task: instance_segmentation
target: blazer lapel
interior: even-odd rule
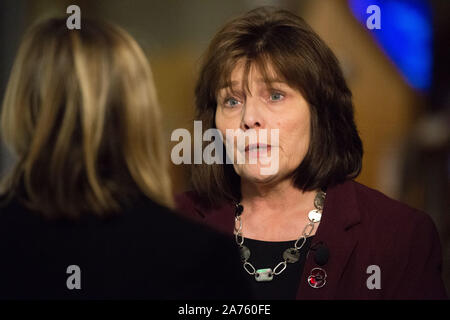
[[[360,223],[360,215],[354,188],[354,181],[347,181],[341,184],[328,189],[326,197],[321,221],[312,242],[312,247],[316,244],[322,242],[329,250],[329,255],[328,262],[322,266],[317,265],[314,259],[314,252],[310,251],[305,263],[301,280],[297,294],[297,299],[334,299],[336,296],[336,291],[338,287],[341,276],[345,269],[347,262],[351,255],[353,250],[357,244],[358,238],[356,225]],[[327,274],[325,286],[319,288],[314,288],[309,285],[308,278],[312,269],[320,266]]]

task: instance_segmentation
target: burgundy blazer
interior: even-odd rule
[[[327,272],[326,283],[322,288],[313,288],[306,282],[313,268],[318,267],[311,253],[307,257],[297,292],[297,299],[448,299],[441,276],[442,262],[440,241],[434,224],[427,214],[409,207],[355,181],[348,181],[328,189],[321,221],[312,242],[312,246],[320,241],[329,248],[329,259],[322,268]],[[234,226],[234,213],[233,204],[229,204],[217,209],[206,209],[194,192],[187,192],[176,197],[179,212],[205,223],[216,230],[232,235]],[[373,274],[373,270],[367,270],[372,264],[379,267],[381,288],[368,289],[367,281]]]

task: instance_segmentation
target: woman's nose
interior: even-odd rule
[[[259,107],[258,109],[258,104],[257,99],[249,97],[245,102],[243,110],[241,125],[241,129],[245,131],[246,130],[260,128],[264,127],[263,126],[263,121],[261,111]]]

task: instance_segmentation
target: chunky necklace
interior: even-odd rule
[[[254,276],[256,281],[260,282],[263,281],[271,281],[274,275],[280,275],[286,268],[288,263],[294,263],[298,261],[300,257],[300,250],[306,242],[306,238],[312,233],[317,223],[320,222],[321,217],[326,194],[325,192],[320,191],[315,195],[314,203],[315,209],[310,211],[308,215],[309,222],[304,228],[301,236],[296,241],[293,247],[287,249],[282,253],[283,261],[279,262],[274,268],[268,268],[256,269],[248,260],[251,254],[250,249],[244,245],[245,238],[243,237],[242,230],[243,225],[242,223],[241,216],[244,209],[240,203],[235,203],[235,240],[240,249],[241,259],[243,263],[243,267],[247,273]],[[236,223],[238,226],[236,229]]]

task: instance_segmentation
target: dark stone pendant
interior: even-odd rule
[[[300,251],[294,248],[289,248],[285,250],[283,254],[283,259],[284,259],[289,263],[294,263],[298,261],[300,257]]]
[[[325,193],[323,191],[319,191],[316,195],[314,201],[314,206],[319,210],[323,210],[323,208],[325,200]]]
[[[244,209],[242,205],[240,203],[236,203],[238,204],[235,204],[235,217],[237,217],[241,216],[242,213]]]
[[[243,262],[248,260],[250,256],[251,253],[249,248],[243,245],[243,246],[240,247],[240,253],[241,259]]]

